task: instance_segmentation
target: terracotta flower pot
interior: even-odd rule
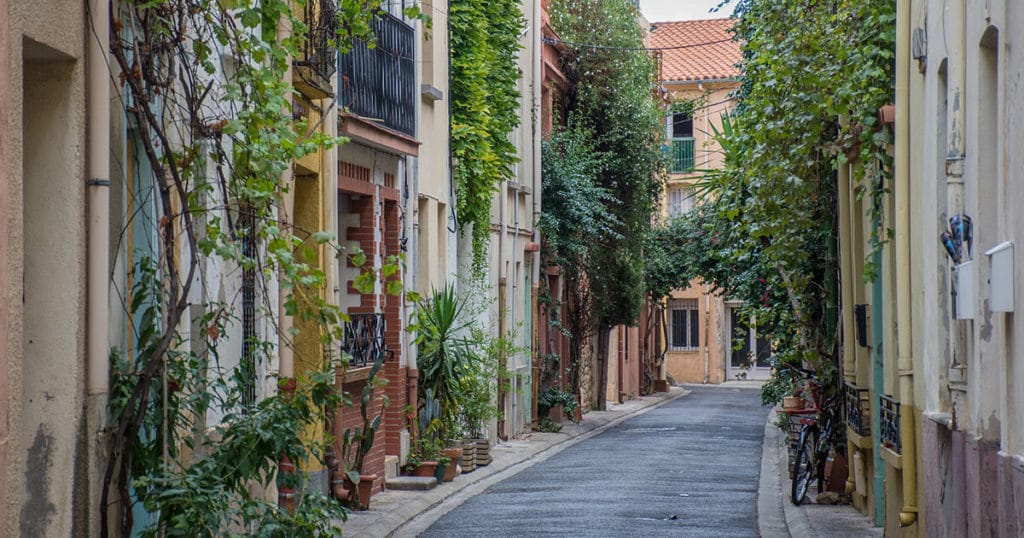
[[[803,399],[795,396],[787,396],[783,398],[783,409],[788,411],[789,410],[797,410],[802,409],[803,405]]]
[[[411,470],[411,476],[426,477],[434,476],[438,463],[434,461],[423,461],[416,467]]]
[[[355,486],[347,477],[343,477],[345,487],[348,491],[348,496],[346,504],[351,507],[360,510],[365,510],[369,508],[371,495],[374,481],[377,479],[377,475],[362,475],[361,473],[359,484]],[[358,500],[356,497],[356,492],[358,492]]]
[[[444,476],[444,482],[450,482],[454,479],[458,470],[458,465],[461,461],[463,450],[462,448],[447,448],[442,451],[443,455],[449,458],[449,462],[446,468]]]

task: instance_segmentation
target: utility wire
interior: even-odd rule
[[[634,51],[662,51],[686,49],[725,43],[734,41],[732,37],[714,41],[675,46],[661,47],[620,47],[612,46],[577,43],[549,37],[545,37],[541,40],[546,44],[555,45],[560,43],[571,47],[582,48],[587,48],[605,50]]]

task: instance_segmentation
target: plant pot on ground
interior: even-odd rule
[[[476,449],[477,445],[475,441],[467,439],[464,439],[462,443],[463,450],[460,463],[461,468],[463,473],[472,472],[476,467]]]
[[[463,449],[460,447],[450,448],[452,447],[443,449],[442,453],[444,457],[448,458],[449,462],[446,467],[444,478],[445,483],[454,480],[458,471],[459,462],[461,461]]]
[[[430,477],[435,476],[437,465],[438,467],[438,462],[434,461],[421,461],[412,466],[408,466],[409,472],[408,474],[412,476],[423,477]]]
[[[365,472],[365,460],[373,446],[376,434],[381,424],[384,413],[390,402],[386,395],[381,396],[380,412],[373,416],[370,410],[375,389],[385,386],[388,380],[376,377],[383,365],[384,355],[380,354],[376,359],[370,370],[360,395],[360,412],[363,425],[352,428],[347,428],[335,442],[335,448],[340,441],[340,461],[332,465],[332,486],[334,497],[354,508],[368,509],[373,482],[378,476]],[[339,409],[334,416],[336,433],[341,423],[341,413]],[[339,472],[338,466],[344,467]]]

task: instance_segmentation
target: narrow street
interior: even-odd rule
[[[424,536],[512,536],[535,535],[582,536],[757,536],[756,498],[764,424],[768,410],[760,405],[759,390],[694,386],[691,394],[619,424],[610,430],[578,444],[484,491],[444,516],[428,529]]]

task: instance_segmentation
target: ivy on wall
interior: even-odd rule
[[[501,181],[515,178],[516,150],[511,135],[520,122],[518,51],[520,47],[518,40],[525,23],[521,13],[519,0],[452,0],[448,6],[450,35],[451,153],[454,160],[454,179],[456,191],[456,214],[462,231],[471,225],[474,265],[480,267],[484,262],[490,231],[492,199]]]

